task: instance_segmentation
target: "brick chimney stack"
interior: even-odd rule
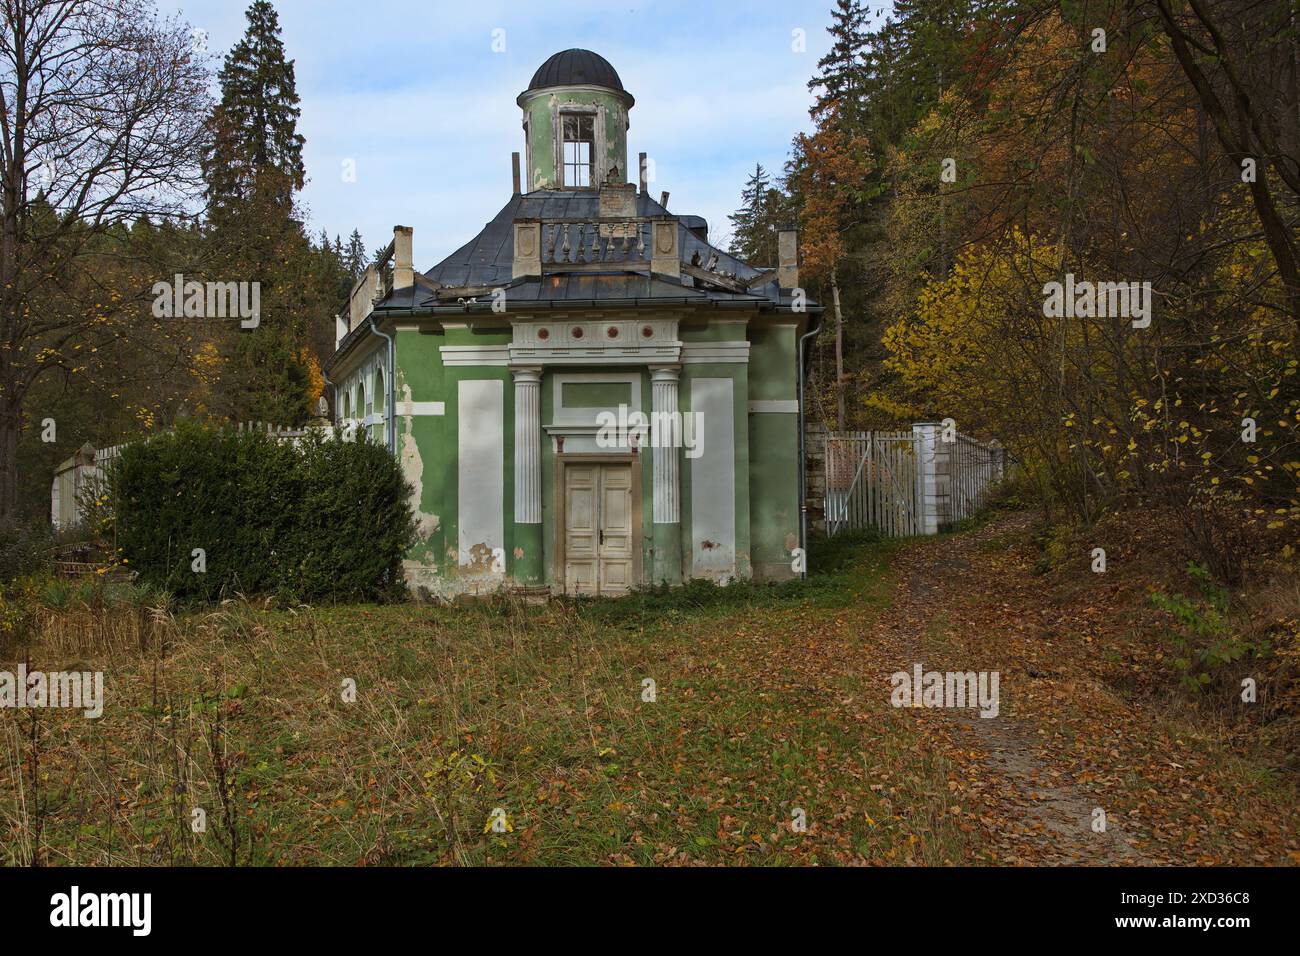
[[[799,287],[797,232],[792,228],[784,228],[778,232],[778,286],[783,289],[791,289]]]
[[[394,226],[393,290],[409,288],[414,285],[413,254],[413,227]]]

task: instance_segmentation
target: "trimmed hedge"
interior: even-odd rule
[[[142,581],[184,598],[210,601],[235,594],[274,594],[293,601],[358,601],[395,598],[404,594],[402,559],[414,540],[415,523],[407,502],[410,488],[385,448],[364,439],[354,442],[310,436],[297,444],[277,441],[264,434],[181,423],[173,432],[125,446],[111,473],[116,543],[128,566],[138,572]],[[195,572],[193,550],[205,551],[206,572]]]

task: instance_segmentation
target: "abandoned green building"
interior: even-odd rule
[[[628,183],[627,134],[634,100],[609,62],[589,51],[567,50],[546,60],[520,97],[525,144],[523,170],[515,153],[513,194],[488,225],[460,249],[426,272],[413,268],[413,229],[398,226],[385,256],[360,279],[336,325],[336,350],[325,369],[334,390],[336,425],[389,445],[411,482],[420,538],[405,563],[411,590],[440,597],[505,588],[611,596],[648,584],[791,578],[801,556],[799,360],[810,317],[820,311],[799,288],[795,233],[779,234],[779,263],[745,264],[709,244],[703,218],[674,214],[648,194],[644,155],[639,183]]]

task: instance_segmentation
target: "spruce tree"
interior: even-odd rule
[[[369,257],[363,240],[358,230],[354,229],[342,257],[343,265],[350,278],[352,283],[356,282],[364,272],[369,262]]]
[[[741,205],[737,212],[728,217],[732,225],[731,254],[752,265],[761,266],[775,265],[775,238],[774,205],[780,194],[772,189],[768,173],[760,163],[748,179],[742,191]]]
[[[295,209],[295,195],[304,186],[303,138],[296,129],[300,113],[293,62],[285,56],[276,9],[266,0],[255,0],[247,10],[247,32],[229,52],[219,75],[222,96],[211,117],[212,144],[205,163],[211,268],[221,280],[258,281],[261,289],[261,324],[247,333],[228,332],[226,352],[229,358],[223,375],[225,407],[219,410],[238,420],[257,420],[286,425],[298,424],[309,415],[315,398],[310,389],[312,354],[332,347],[332,324],[326,320],[335,306],[338,278],[325,268]]]
[[[302,155],[304,139],[296,130],[300,112],[293,61],[285,58],[277,12],[268,0],[255,0],[246,13],[248,24],[245,35],[228,54],[219,75],[222,96],[213,116],[213,145],[207,166],[208,194],[214,217],[250,202],[266,202],[286,210],[292,207],[294,196],[306,183]]]
[[[826,29],[834,39],[831,50],[818,61],[818,72],[808,84],[809,89],[818,95],[811,112],[818,117],[833,105],[837,105],[840,116],[851,121],[858,116],[865,84],[865,52],[868,42],[867,11],[858,0],[836,0],[836,7],[832,12],[832,25]]]

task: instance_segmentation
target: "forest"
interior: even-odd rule
[[[5,12],[2,104],[3,242],[0,255],[0,527],[48,524],[52,468],[87,442],[98,448],[166,429],[184,419],[297,426],[313,415],[326,387],[319,369],[334,347],[333,316],[372,257],[355,229],[348,239],[310,234],[297,197],[306,179],[293,60],[285,53],[277,11],[265,0],[249,5],[246,32],[218,64],[198,35],[179,18],[165,19],[145,0],[75,3],[48,0]],[[203,283],[241,277],[259,283],[259,335],[236,321],[177,321],[155,306],[154,286],[159,276]],[[214,102],[208,88],[215,67],[221,95]]]
[[[1086,527],[1117,507],[1158,507],[1194,558],[1227,583],[1240,581],[1247,555],[1262,550],[1291,559],[1300,512],[1300,380],[1296,377],[1300,348],[1300,44],[1296,3],[1237,0],[1035,2],[1031,0],[898,0],[884,19],[858,0],[836,0],[830,29],[834,44],[812,77],[814,132],[797,137],[782,172],[754,169],[732,221],[732,250],[753,261],[776,261],[771,237],[782,222],[799,224],[803,274],[827,312],[815,353],[809,416],[834,428],[876,428],[950,417],[963,429],[1006,444],[1047,523]]]

